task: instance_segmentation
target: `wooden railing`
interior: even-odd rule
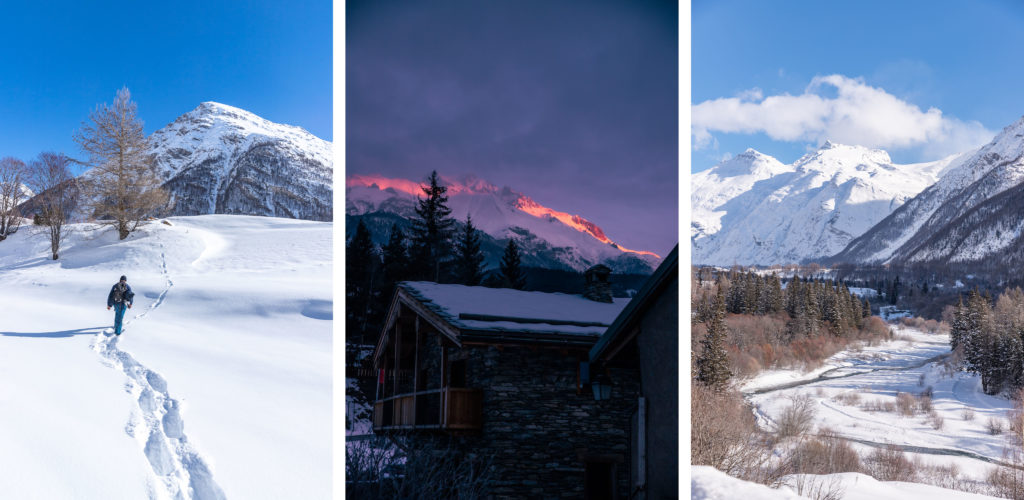
[[[379,400],[374,403],[373,428],[375,432],[402,430],[440,430],[444,431],[467,430],[480,430],[482,425],[482,393],[481,389],[454,388],[451,387],[398,395]]]

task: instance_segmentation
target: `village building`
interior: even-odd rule
[[[497,498],[635,498],[636,487],[653,484],[660,468],[638,459],[633,428],[642,391],[642,365],[627,360],[627,348],[592,357],[593,349],[615,323],[622,323],[609,345],[626,341],[637,324],[648,325],[645,314],[658,308],[629,308],[630,298],[612,298],[608,268],[600,265],[586,272],[587,286],[582,295],[536,292],[422,282],[399,283],[372,359],[379,376],[373,414],[374,433],[411,436],[448,436],[461,448],[490,459],[493,469],[491,493]],[[635,463],[646,463],[650,472],[638,477]],[[635,311],[627,322],[618,320],[625,309]],[[651,382],[647,398],[659,394],[656,382]],[[678,328],[673,324],[669,333],[676,337]],[[647,426],[660,425],[660,415]],[[674,428],[671,453],[676,453]]]
[[[629,425],[631,440],[631,499],[659,499],[678,498],[678,289],[678,246],[662,262],[659,267],[591,350],[588,372],[599,373],[606,367],[634,368],[640,373],[639,391],[635,394],[637,411],[631,417]]]

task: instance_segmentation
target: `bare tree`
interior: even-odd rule
[[[46,226],[51,246],[52,259],[57,261],[61,246],[69,232],[68,222],[77,205],[79,190],[76,181],[69,168],[71,160],[61,153],[44,152],[30,164],[30,176],[32,187],[37,193],[34,205],[37,211],[36,218],[37,224]]]
[[[0,241],[5,240],[8,236],[17,232],[21,223],[21,215],[19,211],[19,205],[26,196],[22,186],[26,181],[26,167],[22,161],[12,157],[0,158]]]
[[[167,201],[167,195],[160,187],[160,181],[155,171],[149,143],[143,131],[143,123],[137,116],[137,104],[132,101],[128,88],[122,88],[111,105],[99,105],[90,115],[90,123],[83,123],[82,128],[75,134],[74,139],[89,157],[88,164],[92,168],[83,176],[87,179],[89,202],[93,217],[103,223],[116,226],[120,239],[124,239],[149,217],[154,215]]]

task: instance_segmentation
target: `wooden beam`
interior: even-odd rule
[[[395,325],[395,362],[393,390],[393,394],[399,394],[399,370],[401,369],[400,358],[401,328],[401,324],[397,323]]]
[[[413,390],[414,391],[413,400],[413,425],[415,425],[416,421],[418,397],[417,394],[420,389],[418,385],[419,365],[420,326],[420,320],[419,316],[416,316],[414,326],[415,337],[414,354]]]
[[[399,294],[397,289],[389,307],[382,333],[375,349],[373,357],[375,368],[383,355],[383,351],[386,345],[388,333],[400,314],[401,305],[399,301]]]
[[[429,324],[440,332],[458,346],[462,346],[459,336],[459,330],[442,318],[436,313],[425,306],[417,299],[404,290],[400,288],[397,297],[400,301]]]

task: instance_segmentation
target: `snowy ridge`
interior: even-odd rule
[[[791,165],[785,165],[773,158],[751,149],[708,170],[692,174],[691,202],[692,206],[691,241],[694,263],[722,265],[763,265],[806,262],[833,255],[909,199],[936,181],[954,159],[949,158],[936,162],[905,165],[893,164],[886,151],[826,142],[820,149],[805,155]]]
[[[972,261],[1008,248],[1021,233],[1017,218],[1008,212],[1017,207],[1011,199],[1003,198],[991,203],[1001,194],[1024,182],[1024,118],[1004,129],[988,144],[977,150],[962,154],[951,164],[948,172],[938,181],[853,242],[832,260],[862,263]],[[1005,213],[1002,217],[989,217],[996,212]],[[973,212],[975,217],[967,218]]]
[[[501,188],[473,176],[457,180],[441,177],[448,189],[449,205],[456,220],[463,221],[469,213],[476,228],[497,239],[516,238],[524,255],[545,254],[562,266],[581,271],[595,264],[602,263],[616,271],[632,265],[650,273],[661,258],[653,252],[625,248],[617,244],[596,224],[579,215],[571,214],[543,206],[527,196],[508,187]],[[346,181],[346,214],[361,215],[380,212],[388,212],[408,219],[413,217],[417,196],[422,195],[419,182],[378,176],[350,175]]]
[[[331,144],[298,127],[271,122],[245,110],[214,102],[205,102],[154,133],[149,137],[157,171],[171,197],[168,210],[169,215],[192,215],[222,213],[286,217],[313,220],[331,220],[333,169]]]

